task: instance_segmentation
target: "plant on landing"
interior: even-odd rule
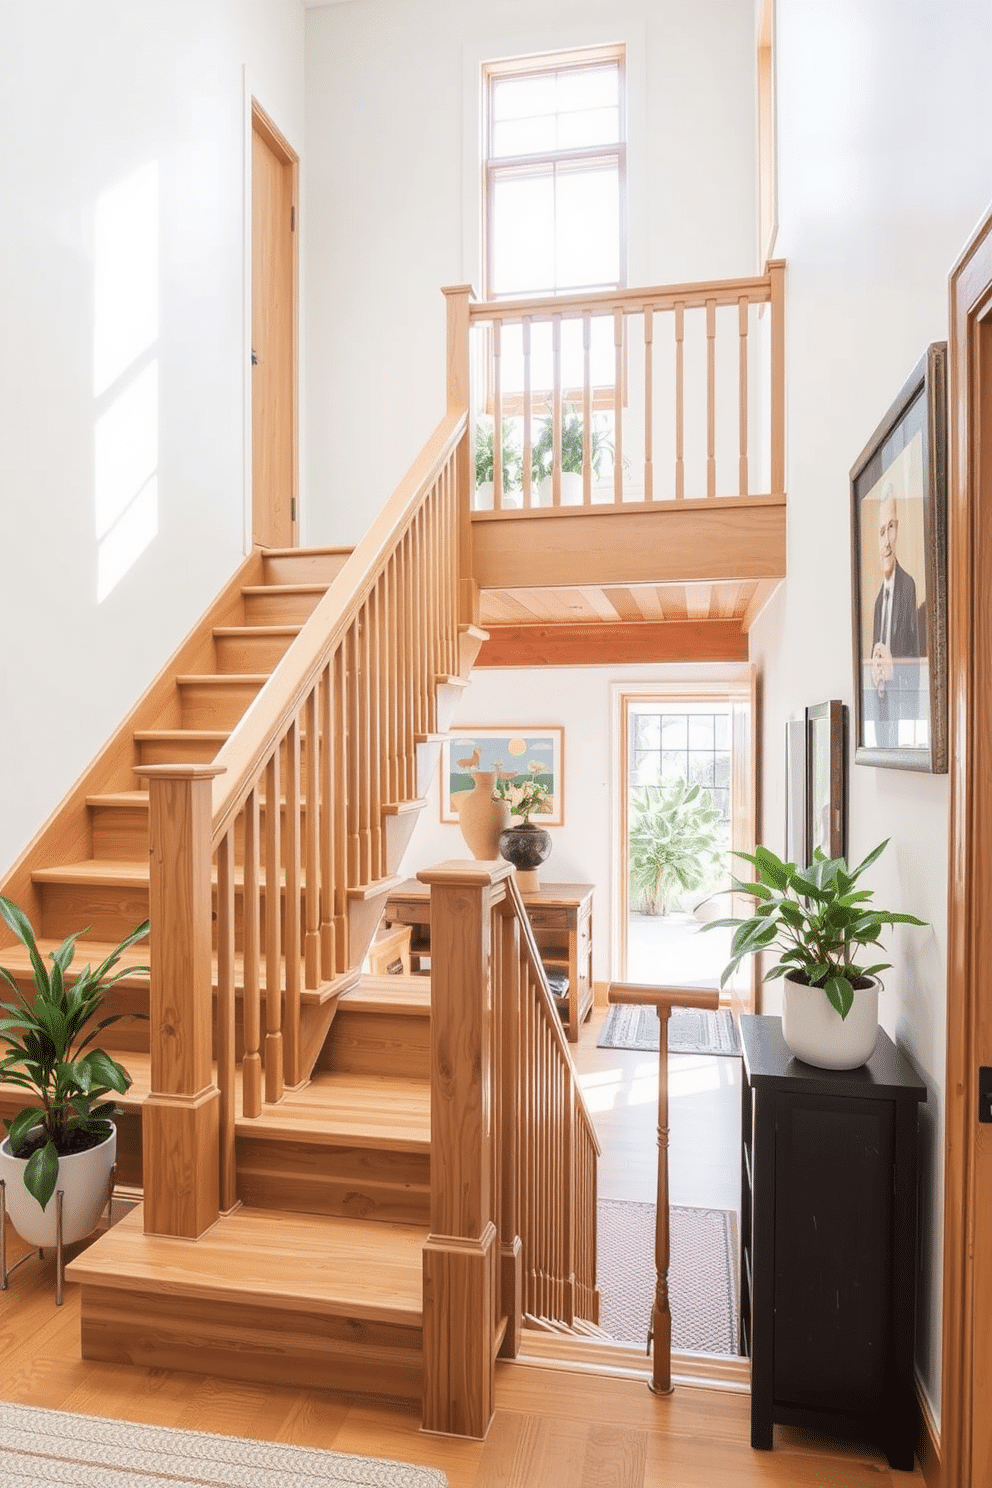
[[[69,936],[50,956],[51,968],[46,967],[27,916],[14,902],[0,895],[0,916],[28,949],[34,974],[35,996],[33,1004],[23,996],[12,973],[0,966],[0,975],[14,991],[17,1004],[0,1004],[0,1040],[11,1050],[0,1061],[0,1081],[29,1089],[41,1105],[28,1106],[8,1122],[11,1151],[16,1158],[28,1156],[23,1183],[44,1211],[56,1188],[60,1157],[95,1146],[110,1133],[114,1103],[103,1098],[113,1093],[124,1094],[132,1084],[129,1073],[103,1050],[89,1047],[104,1029],[128,1014],[110,1015],[85,1032],[101,1007],[106,991],[124,976],[147,971],[148,967],[129,967],[113,976],[108,975],[126,949],[149,933],[148,920],[121,942],[97,968],[85,967],[70,986],[66,979],[80,932]]]
[[[716,920],[703,929],[735,926],[731,957],[721,979],[721,987],[746,956],[774,948],[780,952],[778,962],[766,973],[764,981],[783,977],[822,990],[843,1020],[853,1004],[855,989],[869,985],[869,980],[888,968],[890,963],[859,964],[854,959],[860,947],[879,946],[882,926],[900,923],[922,926],[927,923],[912,915],[883,911],[869,905],[874,891],[854,888],[862,873],[875,862],[888,844],[887,838],[854,869],[849,869],[844,858],[828,859],[819,848],[808,870],[783,861],[767,848],[759,845],[753,855],[742,852],[735,854],[753,865],[757,875],[755,882],[734,880],[734,888],[758,901],[751,918]]]
[[[565,403],[562,407],[561,430],[561,469],[563,473],[581,474],[583,469],[584,433],[583,419],[576,408]],[[553,410],[549,410],[539,423],[532,451],[532,468],[534,482],[550,476],[552,469],[554,428]],[[612,454],[613,445],[607,434],[592,425],[590,444],[590,465],[595,478],[600,478],[603,454]]]
[[[495,460],[495,422],[491,420],[477,422],[475,437],[475,463],[477,487],[494,480]],[[504,490],[516,489],[522,485],[523,462],[522,454],[516,442],[516,433],[511,420],[502,419],[502,484]]]
[[[683,779],[647,786],[631,794],[628,841],[631,904],[647,915],[666,915],[682,893],[698,890],[713,877],[714,869],[722,868],[724,857],[719,824],[720,812],[713,806],[710,794],[697,785],[690,788]]]

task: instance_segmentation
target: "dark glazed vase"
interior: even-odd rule
[[[499,848],[501,855],[518,869],[526,872],[536,870],[551,852],[551,836],[547,830],[528,822],[501,831],[499,839]]]

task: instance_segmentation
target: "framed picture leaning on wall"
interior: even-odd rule
[[[812,862],[815,849],[819,847],[827,858],[845,857],[847,848],[846,767],[846,709],[839,699],[806,708],[805,738],[806,771],[805,814],[807,861]]]
[[[947,770],[946,485],[946,343],[931,344],[851,470],[852,524],[852,615],[856,733],[855,762],[941,773]]]

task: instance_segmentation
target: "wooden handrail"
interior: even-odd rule
[[[492,477],[472,497],[475,511],[574,514],[613,505],[617,510],[701,498],[711,504],[741,496],[766,501],[784,496],[784,262],[772,260],[762,276],[505,300],[473,301],[470,296],[459,306],[466,347],[453,346],[455,321],[449,321],[449,358],[482,367],[482,381],[472,392],[473,417],[492,419]],[[479,334],[481,355],[469,359],[467,344],[472,330]],[[761,439],[754,421],[759,410],[766,429]],[[672,405],[663,411],[667,377]],[[763,327],[757,314],[767,306],[769,313]]]
[[[715,1010],[719,1007],[719,990],[694,987],[662,986],[650,984],[610,983],[607,1000],[611,1003],[655,1007],[660,1023],[658,1117],[658,1158],[655,1259],[656,1265],[656,1288],[650,1323],[649,1342],[652,1347],[652,1377],[650,1388],[657,1394],[671,1394],[671,1318],[668,1284],[670,1254],[668,1147],[669,1141],[668,1108],[668,1023],[673,1007],[684,1007]]]
[[[213,794],[213,844],[216,849],[234,815],[242,808],[267,759],[302,706],[327,660],[340,642],[358,607],[362,605],[408,527],[426,492],[433,486],[466,431],[466,412],[447,412],[392,496],[353,551],[252,704],[214,760],[225,773],[217,778]]]
[[[539,321],[550,321],[555,315],[579,317],[586,312],[608,312],[620,306],[628,313],[638,313],[646,309],[673,309],[680,303],[687,307],[704,308],[710,299],[719,304],[735,304],[742,295],[754,304],[771,300],[771,272],[765,275],[723,280],[692,282],[672,285],[628,288],[569,295],[533,297],[470,302],[469,317],[472,322],[487,321],[511,322],[527,317]],[[768,265],[770,271],[780,265],[778,260]]]
[[[523,1317],[558,1326],[598,1320],[596,1277],[596,1159],[600,1151],[524,906],[507,863],[453,863],[420,872],[419,878],[430,885],[432,962],[431,1233],[424,1257],[424,1425],[429,1430],[483,1436],[493,1412],[493,1368],[497,1350],[507,1357],[517,1353]]]

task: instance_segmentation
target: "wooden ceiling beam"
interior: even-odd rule
[[[489,625],[489,640],[483,644],[475,663],[477,667],[567,666],[613,665],[666,662],[739,662],[748,660],[748,641],[739,621],[705,620],[693,622],[669,622],[591,623],[544,625]]]

